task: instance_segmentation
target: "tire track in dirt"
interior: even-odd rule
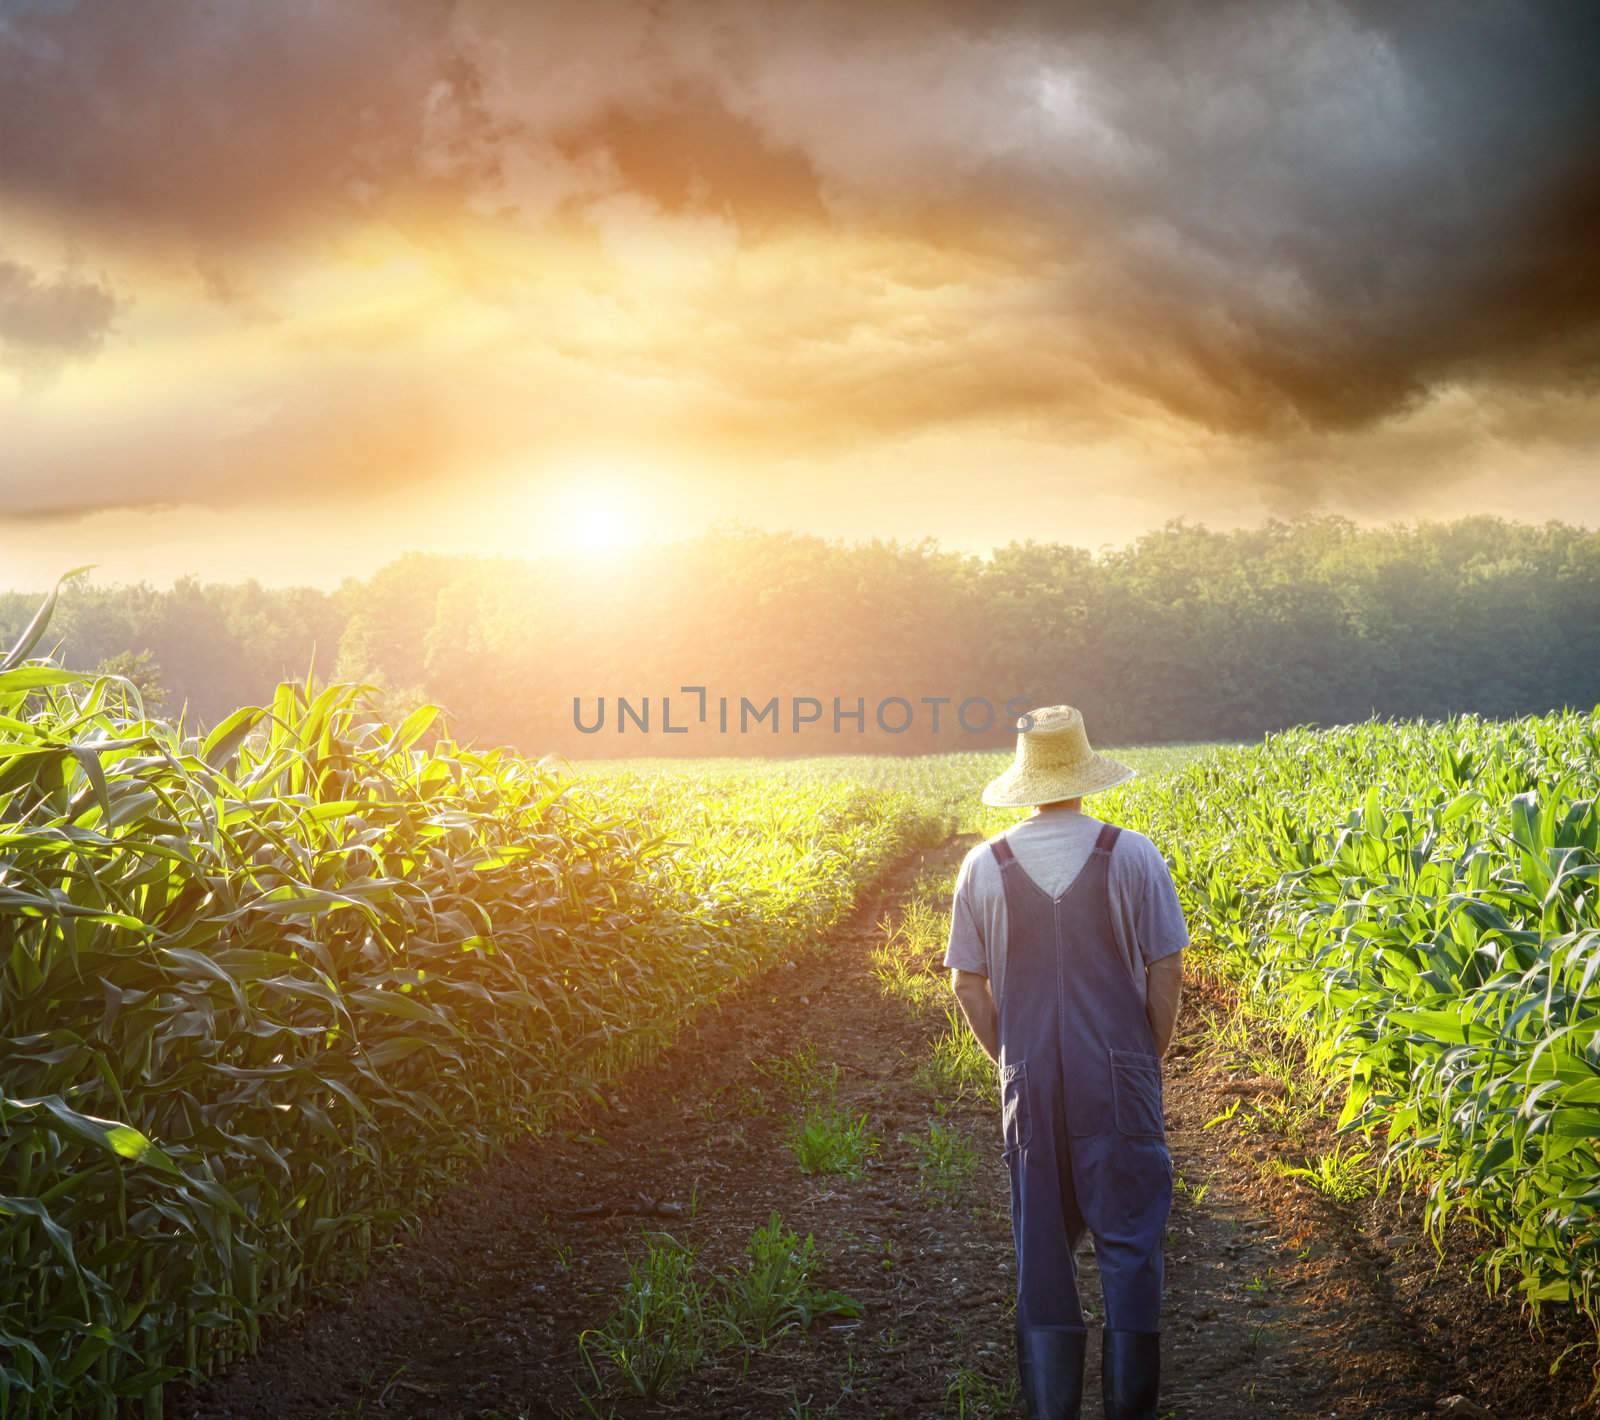
[[[928,1128],[934,1101],[913,1078],[945,1021],[881,994],[869,957],[925,870],[950,878],[971,836],[904,857],[845,923],[794,962],[775,965],[688,1024],[675,1044],[558,1132],[523,1142],[455,1189],[357,1285],[335,1290],[303,1315],[267,1327],[263,1350],[169,1407],[169,1414],[225,1420],[306,1416],[533,1417],[583,1414],[578,1333],[609,1315],[645,1228],[667,1229],[717,1271],[737,1266],[751,1232],[775,1210],[829,1259],[821,1280],[863,1304],[859,1320],[824,1319],[748,1358],[724,1352],[667,1400],[608,1397],[597,1413],[623,1416],[955,1416],[954,1380],[964,1378],[969,1415],[1012,1413],[996,1399],[1012,1381],[1012,1243],[997,1108],[975,1101],[948,1108],[979,1154],[968,1195],[952,1205],[917,1193],[914,1149],[900,1135]],[[1417,1275],[1420,1231],[1389,1221],[1395,1257],[1372,1241],[1372,1222],[1273,1175],[1229,1130],[1202,1127],[1238,1097],[1239,1081],[1221,1066],[1198,1007],[1226,1007],[1220,988],[1186,983],[1185,1014],[1167,1064],[1167,1117],[1179,1188],[1168,1233],[1162,1415],[1189,1420],[1258,1416],[1403,1416],[1439,1414],[1438,1399],[1457,1392],[1504,1401],[1492,1352],[1515,1349],[1525,1362],[1506,1373],[1544,1408],[1493,1409],[1500,1417],[1579,1415],[1554,1388],[1538,1391],[1532,1375],[1549,1360],[1491,1309],[1475,1319],[1489,1364],[1463,1363],[1467,1335],[1442,1349],[1428,1307],[1456,1306],[1470,1281],[1414,1293],[1394,1280]],[[840,1105],[867,1114],[882,1144],[859,1180],[803,1176],[781,1141],[789,1111],[761,1107],[759,1062],[808,1046],[840,1068]],[[643,1195],[693,1209],[682,1219],[570,1216],[582,1206]],[[1101,1311],[1092,1252],[1084,1245],[1080,1284],[1092,1329]],[[1098,1415],[1098,1341],[1092,1330],[1085,1416]]]

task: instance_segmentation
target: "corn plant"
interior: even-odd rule
[[[1571,1302],[1599,1326],[1600,1231],[1594,1225],[1600,1194],[1600,812],[1600,713],[1569,712],[1498,722],[1463,715],[1441,723],[1371,721],[1320,732],[1301,728],[1270,736],[1258,747],[1217,750],[1123,800],[1124,821],[1149,833],[1168,851],[1197,936],[1216,968],[1237,980],[1305,1049],[1311,1070],[1343,1086],[1342,1132],[1386,1136],[1386,1160],[1426,1192],[1428,1228],[1439,1246],[1451,1217],[1471,1218],[1491,1239],[1479,1258],[1493,1284],[1511,1276],[1533,1311],[1545,1302]]]
[[[677,781],[627,791],[499,750],[463,747],[443,735],[433,706],[391,726],[376,715],[359,687],[284,683],[268,705],[243,708],[207,729],[150,718],[124,681],[80,675],[30,655],[47,625],[50,603],[0,665],[0,1258],[0,1416],[109,1413],[131,1398],[157,1414],[165,1381],[200,1374],[257,1345],[262,1319],[298,1303],[313,1284],[350,1268],[490,1150],[596,1095],[602,1082],[657,1050],[693,1011],[763,964],[800,950],[847,910],[856,892],[928,827],[903,801],[828,780],[746,788],[742,810]],[[717,828],[704,855],[682,836],[709,817]],[[742,851],[724,853],[743,817]]]

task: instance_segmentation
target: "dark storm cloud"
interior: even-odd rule
[[[1112,373],[1179,412],[1217,426],[1259,430],[1294,422],[1317,428],[1360,427],[1415,402],[1446,380],[1589,383],[1600,348],[1600,268],[1590,254],[1600,208],[1600,88],[1592,79],[1600,50],[1600,7],[1486,4],[1277,8],[1233,12],[1153,48],[1131,33],[1117,39],[1097,70],[1105,117],[1134,149],[1159,156],[1113,219],[1161,232],[1155,242],[1107,239],[1107,322],[1119,303],[1143,350],[1118,349]]]
[[[252,0],[94,1],[38,6],[0,0],[0,194],[73,214],[86,224],[122,227],[130,237],[176,233],[223,246],[280,238],[301,223],[355,210],[373,191],[413,168],[429,88],[445,70],[443,7],[409,0],[330,5],[294,0],[262,6]]]
[[[414,212],[533,228],[620,192],[642,194],[668,213],[711,213],[734,221],[746,243],[777,233],[885,234],[946,253],[979,295],[999,293],[967,338],[946,318],[871,353],[870,384],[852,379],[845,351],[786,380],[775,350],[705,369],[754,420],[827,421],[842,398],[852,429],[894,437],[928,417],[1059,416],[1063,432],[1153,416],[1256,446],[1375,430],[1447,389],[1465,385],[1493,404],[1544,393],[1588,395],[1600,367],[1600,266],[1590,254],[1600,212],[1600,6],[1564,0],[1391,4],[1374,0],[1116,4],[814,3],[514,3],[510,0],[282,0],[0,2],[0,194],[109,236],[183,244],[212,292],[233,292],[235,268],[358,220],[410,221]],[[894,286],[912,307],[951,279],[934,264]],[[760,313],[732,322],[760,331]]]

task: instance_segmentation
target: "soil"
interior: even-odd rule
[[[694,1020],[656,1061],[619,1083],[609,1101],[547,1137],[524,1140],[448,1194],[413,1233],[386,1248],[363,1281],[331,1292],[300,1314],[266,1326],[261,1350],[192,1391],[169,1393],[167,1415],[186,1417],[397,1416],[401,1417],[690,1416],[958,1416],[1011,1414],[1013,1248],[997,1109],[979,1099],[947,1107],[978,1153],[979,1166],[954,1202],[919,1193],[912,1134],[934,1119],[934,1100],[914,1076],[945,1020],[881,993],[868,958],[922,870],[953,870],[973,838],[909,855],[827,941],[751,980]],[[1219,983],[1187,981],[1182,1020],[1165,1065],[1169,1141],[1179,1182],[1167,1238],[1161,1415],[1189,1420],[1263,1416],[1494,1416],[1506,1420],[1586,1416],[1592,1349],[1548,1372],[1566,1347],[1594,1339],[1591,1328],[1564,1309],[1547,1309],[1542,1335],[1533,1335],[1513,1299],[1489,1296],[1466,1266],[1479,1241],[1452,1234],[1441,1263],[1421,1232],[1419,1204],[1390,1195],[1341,1205],[1271,1169],[1326,1144],[1332,1121],[1298,1142],[1229,1124],[1204,1127],[1232,1103],[1271,1093],[1273,1083],[1229,1070],[1208,1024],[1232,1005]],[[718,1272],[738,1266],[751,1233],[774,1211],[827,1259],[820,1281],[859,1302],[859,1317],[826,1316],[754,1353],[727,1351],[701,1365],[668,1399],[600,1394],[579,1355],[578,1336],[611,1314],[646,1229],[667,1230]],[[757,1064],[806,1046],[840,1067],[839,1102],[868,1116],[881,1144],[858,1179],[803,1174],[782,1141],[791,1114]],[[1087,1243],[1079,1280],[1092,1331],[1084,1415],[1098,1416],[1098,1283]],[[644,1206],[645,1198],[683,1215],[574,1216],[597,1204]]]

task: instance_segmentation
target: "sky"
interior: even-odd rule
[[[1027,537],[1116,546],[1177,516],[1219,528],[1325,511],[1371,523],[1476,513],[1600,524],[1600,84],[1600,7],[1581,0],[1182,4],[604,0],[0,0],[0,586],[35,587],[84,562],[109,580],[238,579],[331,585],[412,549],[515,555],[587,545],[598,555],[728,522],[850,538],[923,536],[972,552]]]

